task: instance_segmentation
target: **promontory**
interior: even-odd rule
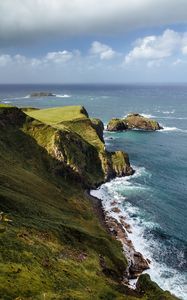
[[[145,274],[139,276],[135,289],[129,288],[128,283],[129,266],[120,241],[110,234],[105,222],[101,204],[98,199],[92,199],[88,194],[89,190],[116,176],[132,175],[133,171],[127,154],[121,151],[109,152],[105,149],[103,137],[103,124],[99,119],[90,119],[84,107],[79,106],[44,109],[22,109],[1,104],[0,109],[0,254],[0,299],[5,300],[19,299],[26,300],[74,300],[109,299],[124,300],[172,300],[177,299],[168,292],[164,291]],[[139,272],[136,268],[133,272]]]

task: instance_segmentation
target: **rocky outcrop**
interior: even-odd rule
[[[30,97],[51,97],[56,95],[50,92],[34,92],[30,94]]]
[[[28,118],[20,109],[16,107],[6,106],[1,106],[0,109],[0,126],[2,127],[14,125],[12,126],[21,126],[26,119],[27,118]]]
[[[142,254],[136,251],[131,241],[128,237],[128,233],[130,229],[130,225],[126,223],[122,216],[121,215],[120,221],[118,221],[114,218],[106,214],[105,219],[106,223],[110,230],[112,234],[113,235],[121,242],[123,246],[123,250],[128,262],[127,274],[126,275],[128,279],[134,279],[138,277],[141,273],[147,269],[149,269],[149,262],[148,260],[144,258]],[[116,212],[116,210],[113,210],[119,208],[115,207],[112,211]]]
[[[92,117],[91,121],[92,123],[92,127],[96,130],[97,134],[102,142],[104,143],[103,133],[104,129],[104,125],[102,121],[99,119],[94,118],[94,120]]]
[[[88,114],[84,107],[81,107],[81,111],[86,118],[79,119],[59,124],[66,126],[58,127],[47,125],[26,115],[27,111],[26,109],[25,114],[21,109],[14,107],[1,107],[0,112],[0,126],[8,126],[12,125],[22,127],[24,132],[34,138],[39,145],[45,149],[46,149],[50,156],[54,158],[54,165],[51,167],[54,172],[63,175],[68,174],[68,176],[74,177],[87,187],[94,187],[112,178],[122,176],[132,175],[134,172],[130,164],[128,154],[122,151],[108,152],[105,148],[103,137],[104,124],[98,119],[89,119]]]
[[[48,163],[53,174],[73,178],[82,183],[83,186],[93,188],[106,181],[117,176],[124,176],[133,174],[133,170],[130,164],[129,159],[127,154],[121,151],[111,152],[106,151],[103,138],[103,131],[104,127],[102,122],[97,119],[89,119],[87,112],[84,107],[81,107],[81,111],[85,117],[81,119],[79,118],[72,121],[51,125],[45,124],[25,114],[29,111],[24,112],[20,109],[15,107],[0,107],[0,127],[13,126],[19,127],[21,131],[35,140],[37,144],[47,152],[49,158],[53,158],[53,162]]]
[[[107,126],[107,130],[110,131],[120,131],[127,130],[128,128],[127,124],[122,120],[120,119],[114,119],[110,120],[110,121]]]
[[[134,171],[130,164],[128,154],[122,151],[109,152],[105,150],[105,151],[100,153],[100,159],[102,164],[102,168],[104,171],[104,176],[105,174],[104,181],[106,181],[116,177],[128,176],[133,174],[135,172]]]
[[[153,282],[148,274],[142,274],[138,279],[137,283],[136,284],[136,290],[139,294],[140,296],[145,294],[147,295],[147,299],[154,300],[179,300],[178,298],[173,295],[168,291],[165,291],[160,288],[157,283]]]
[[[126,118],[120,119],[114,119],[110,120],[107,126],[107,130],[110,131],[116,131],[131,130],[135,129],[149,131],[154,131],[158,130],[163,129],[160,124],[156,121],[145,117],[139,114],[135,113],[133,114],[129,114]]]

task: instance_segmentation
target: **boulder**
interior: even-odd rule
[[[145,259],[141,253],[135,251],[133,255],[133,261],[131,263],[129,270],[130,278],[133,279],[137,278],[141,273],[147,269],[149,269],[149,263],[147,259]]]

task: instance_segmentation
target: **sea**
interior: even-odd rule
[[[0,85],[0,102],[22,107],[32,107],[45,108],[72,105],[84,105],[90,116],[101,119],[105,125],[112,118],[121,118],[132,112],[141,114],[147,117],[156,119],[163,126],[163,130],[155,132],[136,131],[120,132],[104,132],[106,147],[108,151],[123,150],[129,154],[131,164],[135,170],[135,174],[129,177],[117,178],[102,185],[91,193],[102,200],[103,206],[107,213],[116,217],[111,204],[114,200],[123,215],[131,226],[129,237],[132,241],[136,250],[140,252],[151,261],[149,273],[152,279],[159,284],[161,288],[170,291],[181,299],[187,300],[187,84],[165,84],[161,85],[155,84],[151,85],[133,84],[125,85],[103,84],[71,85],[52,85],[48,84],[42,85],[34,84],[30,85]],[[42,91],[54,93],[53,97],[30,98],[30,93]]]

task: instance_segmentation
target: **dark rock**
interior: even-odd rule
[[[50,92],[34,92],[30,94],[30,97],[47,97],[54,96],[56,95]]]
[[[1,107],[0,110],[0,126],[11,126],[9,125],[19,126],[23,124],[26,119],[26,115],[19,109],[16,107]]]
[[[147,269],[149,269],[149,264],[148,262],[143,256],[140,252],[137,252],[135,251],[133,256],[134,260],[131,264],[130,269],[129,267],[130,278],[133,279],[138,277],[141,273]]]
[[[110,131],[122,131],[128,129],[128,127],[126,123],[122,120],[118,119],[113,119],[108,123],[107,128],[107,130]]]

